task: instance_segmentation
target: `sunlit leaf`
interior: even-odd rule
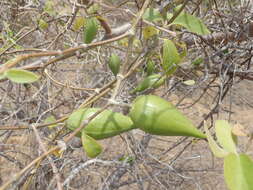
[[[8,69],[10,70],[6,71],[6,77],[10,80],[17,83],[31,83],[37,81],[40,77],[32,72],[20,69]]]
[[[236,155],[238,154],[230,154],[224,158],[224,172],[225,180],[227,185],[230,190],[252,190],[253,186],[253,162],[251,158],[244,154]]]
[[[96,140],[89,136],[83,131],[82,130],[81,137],[82,143],[85,153],[86,151],[87,156],[92,158],[96,157],[101,153],[103,148],[102,147]]]
[[[98,29],[98,23],[96,19],[95,18],[91,18],[87,20],[85,26],[84,37],[84,41],[86,44],[90,43],[95,39]]]
[[[216,136],[219,143],[225,150],[231,153],[237,153],[236,148],[236,147],[232,134],[232,129],[228,122],[224,120],[218,120],[215,122],[215,126]]]
[[[53,0],[47,0],[45,3],[44,10],[45,12],[52,16],[54,16],[56,13],[54,7],[55,6]]]
[[[209,146],[211,150],[214,155],[214,156],[222,158],[228,155],[228,152],[223,149],[220,147],[218,145],[213,138],[209,131],[207,126],[206,125],[205,123],[204,126],[205,134],[206,134],[209,145]]]
[[[167,75],[173,74],[176,70],[177,69],[177,65],[180,63],[181,59],[176,47],[172,41],[167,39],[164,40],[163,49],[163,59],[162,64],[163,68]]]
[[[48,24],[45,20],[41,19],[40,18],[38,25],[41,30],[44,30],[48,28]]]

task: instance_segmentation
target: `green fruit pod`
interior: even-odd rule
[[[113,73],[115,76],[119,73],[120,65],[121,60],[120,59],[117,55],[113,53],[110,58],[109,63],[108,65],[110,69]]]
[[[137,97],[133,103],[129,114],[135,126],[148,133],[156,135],[167,136],[189,136],[201,138],[206,138],[206,136],[195,127],[189,119],[188,119],[178,110],[169,102],[157,96],[151,95],[147,95],[145,96],[141,96]]]
[[[86,153],[88,157],[93,158],[97,157],[102,151],[103,149],[102,147],[96,140],[89,136],[83,131],[82,130],[81,137],[83,148]]]
[[[110,110],[105,110],[99,114],[93,119],[91,121],[87,126],[82,129],[85,133],[96,140],[108,138],[130,130],[134,128],[132,120],[130,118],[119,113],[113,112]],[[70,130],[74,130],[80,126],[82,122],[90,117],[98,111],[101,110],[98,108],[86,108],[84,109],[80,109],[76,111],[71,114],[67,121],[67,126]],[[76,135],[79,136],[81,135],[81,132]]]

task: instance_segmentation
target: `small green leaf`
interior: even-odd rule
[[[205,133],[206,134],[209,145],[209,146],[211,150],[214,155],[215,156],[221,158],[222,158],[228,155],[228,152],[223,149],[220,147],[218,145],[213,138],[208,129],[206,125],[204,123],[204,127]]]
[[[40,77],[32,72],[20,69],[10,69],[6,71],[6,77],[10,80],[17,83],[31,83],[37,81]]]
[[[163,20],[163,18],[158,9],[151,8],[147,8],[143,16],[143,20],[144,19],[151,22],[154,21],[159,21]]]
[[[48,28],[48,23],[42,19],[40,19],[38,23],[39,28],[42,30],[44,30]]]
[[[198,18],[190,14],[185,12],[186,11],[182,11],[177,17],[171,24],[172,25],[174,24],[179,25],[185,27],[188,31],[201,35],[205,35],[210,33],[210,32],[203,22]],[[168,16],[166,16],[170,19],[173,15],[172,14],[168,14]]]
[[[118,74],[120,67],[121,60],[120,59],[118,55],[117,57],[117,55],[113,53],[110,58],[109,63],[108,65],[110,69],[116,77],[117,73]]]
[[[245,154],[239,154],[241,155],[233,154],[232,153],[225,157],[224,162],[224,172],[225,180],[227,185],[230,190],[252,190],[253,188],[253,163],[252,159]]]
[[[191,64],[195,66],[198,66],[204,62],[204,59],[201,57],[199,57],[195,59]]]
[[[164,75],[163,77],[159,74],[154,74],[152,75],[151,75],[147,77],[137,85],[137,87],[132,91],[130,92],[132,93],[141,92],[149,88],[157,88],[163,84],[164,84],[166,78]]]
[[[218,120],[217,122],[216,120],[215,126],[216,136],[219,143],[225,150],[231,153],[237,154],[236,147],[232,134],[232,128],[227,121],[223,120]]]
[[[82,130],[81,137],[82,143],[84,150],[86,153],[88,157],[93,158],[97,157],[102,151],[103,148],[102,147],[96,140],[89,136],[83,131]]]
[[[88,19],[85,26],[84,37],[84,42],[87,44],[91,43],[95,38],[98,30],[98,23],[96,19],[97,18],[92,18]]]
[[[164,40],[163,49],[163,59],[162,64],[163,68],[167,75],[173,74],[176,70],[177,69],[177,65],[180,63],[181,59],[176,47],[172,41],[167,39]]]

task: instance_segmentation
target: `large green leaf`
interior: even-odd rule
[[[201,35],[209,34],[210,32],[203,22],[198,18],[193,15],[190,14],[185,12],[186,11],[182,11],[171,24],[172,25],[174,24],[179,25],[185,27],[188,31]],[[167,17],[170,18],[174,15],[169,13]]]
[[[229,154],[228,153],[228,152],[220,147],[218,145],[213,138],[209,131],[207,126],[204,123],[204,127],[207,138],[209,145],[210,148],[213,154],[217,157],[223,158],[224,157]]]
[[[227,151],[231,153],[237,153],[236,148],[236,147],[232,134],[232,129],[228,122],[224,120],[217,120],[215,124],[215,128],[217,139],[220,145]]]
[[[225,180],[227,185],[230,190],[252,190],[253,188],[253,162],[251,158],[244,154],[236,155],[238,154],[230,154],[224,158],[224,172]]]
[[[5,76],[10,80],[17,83],[31,83],[37,81],[40,77],[32,72],[20,69],[10,69],[5,72]]]
[[[97,18],[91,18],[87,20],[85,25],[84,38],[84,42],[87,44],[91,43],[95,38],[98,30],[98,23],[96,19]]]
[[[85,152],[86,152],[87,156],[93,158],[97,156],[101,153],[103,148],[102,147],[96,140],[89,136],[83,131],[81,137],[83,147]]]
[[[163,57],[162,64],[163,68],[167,75],[173,74],[176,70],[177,69],[177,65],[180,63],[181,59],[176,47],[172,41],[167,39],[164,40],[163,49]]]

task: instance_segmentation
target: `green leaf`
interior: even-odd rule
[[[13,82],[20,83],[31,83],[37,81],[40,77],[32,72],[20,69],[10,69],[5,72],[7,74],[5,74],[7,78]]]
[[[141,92],[149,88],[157,88],[163,84],[164,84],[166,77],[167,76],[163,76],[163,77],[159,74],[155,74],[151,75],[147,77],[137,85],[137,87],[132,91],[130,92],[132,93]]]
[[[192,15],[187,13],[184,11],[183,10],[171,24],[172,25],[179,25],[185,27],[188,31],[201,35],[205,35],[210,33],[210,32],[203,22],[198,18]],[[168,16],[166,16],[170,19],[173,15],[174,14],[168,14]]]
[[[113,53],[110,58],[109,63],[109,65],[108,63],[110,69],[116,77],[117,73],[118,74],[120,68],[120,64],[121,60],[120,59],[118,55],[117,57],[117,55]]]
[[[204,127],[205,133],[206,134],[209,145],[209,146],[211,150],[214,155],[214,156],[222,158],[228,155],[228,152],[223,149],[220,147],[218,145],[213,138],[208,129],[206,125],[204,123]]]
[[[94,139],[86,134],[83,130],[81,136],[82,143],[84,150],[86,153],[88,157],[93,158],[97,157],[102,151],[103,149],[101,145]]]
[[[218,120],[217,122],[216,120],[215,126],[216,136],[219,143],[225,150],[231,153],[237,153],[236,148],[236,147],[232,134],[232,128],[227,121],[223,120]]]
[[[193,60],[191,64],[195,66],[198,66],[204,62],[204,59],[201,57],[196,58],[194,61]]]
[[[98,30],[98,23],[96,19],[97,18],[92,18],[88,19],[85,26],[84,37],[84,42],[87,44],[91,43],[95,38]]]
[[[159,21],[163,20],[163,18],[158,9],[151,8],[147,8],[143,16],[143,20],[144,19],[151,22],[154,21]]]
[[[164,40],[163,49],[163,57],[162,64],[163,68],[167,75],[173,74],[176,70],[177,69],[177,65],[180,63],[181,59],[176,47],[172,41],[167,39]]]
[[[40,19],[38,23],[39,28],[42,30],[44,30],[48,28],[48,23],[42,19]]]
[[[230,190],[252,190],[253,188],[253,163],[252,159],[245,154],[239,154],[241,155],[234,154],[230,154],[224,158],[224,172],[225,180],[227,185]]]

